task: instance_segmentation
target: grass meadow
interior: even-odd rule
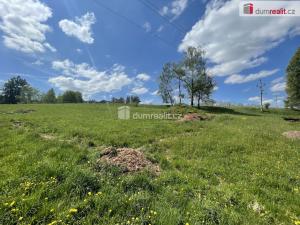
[[[45,105],[0,105],[0,224],[119,224],[170,225],[225,224],[231,225],[238,224],[258,225],[263,224],[300,224],[300,140],[287,139],[281,133],[291,130],[300,130],[300,122],[291,123],[282,119],[283,116],[300,116],[299,112],[276,109],[263,113],[254,108],[204,108],[199,111],[211,115],[211,120],[178,123],[170,120],[117,120],[117,105],[95,104],[67,104]],[[159,176],[146,171],[134,173],[124,173],[117,167],[99,164],[100,151],[106,146],[141,148],[148,159],[160,166],[161,170]],[[159,106],[140,106],[131,108],[133,112],[148,113],[156,113],[169,112],[170,108]],[[183,107],[182,112],[192,110]],[[50,138],[41,138],[46,134]]]

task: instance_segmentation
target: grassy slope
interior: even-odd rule
[[[125,224],[187,224],[291,224],[300,219],[300,141],[294,141],[284,138],[281,133],[288,130],[300,130],[300,123],[287,123],[280,116],[297,113],[278,110],[270,113],[260,114],[258,110],[244,108],[233,110],[214,110],[215,118],[211,121],[188,123],[177,123],[173,121],[147,120],[134,120],[124,121],[116,119],[117,106],[99,105],[73,105],[28,105],[0,106],[0,111],[14,111],[18,109],[35,109],[35,112],[27,114],[0,114],[0,224],[56,224]],[[116,146],[143,147],[147,156],[160,164],[163,172],[157,177],[145,172],[123,176],[117,168],[94,166],[99,154],[99,149],[87,147],[90,140],[98,146]],[[159,107],[138,107],[133,111],[146,112],[161,112],[167,110]],[[59,138],[53,140],[42,140],[40,133],[51,133]],[[14,121],[22,121],[21,129],[12,127]],[[256,204],[258,210],[254,211],[250,206]],[[78,209],[72,214],[69,209]]]

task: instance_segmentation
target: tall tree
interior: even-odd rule
[[[191,106],[195,105],[194,104],[195,93],[197,89],[195,87],[195,83],[198,78],[199,80],[199,78],[205,69],[205,64],[204,51],[199,48],[193,47],[188,47],[188,48],[185,53],[184,60],[184,65],[185,73],[184,82],[191,99]]]
[[[179,104],[183,103],[182,102],[182,98],[185,96],[182,93],[182,84],[185,74],[185,69],[184,71],[182,63],[177,64],[175,63],[174,62],[173,67],[174,75],[175,77],[178,81],[178,90]]]
[[[48,103],[56,103],[57,99],[56,98],[55,92],[53,88],[51,88],[43,97],[43,102]]]
[[[173,68],[171,63],[166,63],[163,67],[162,73],[161,74],[159,78],[159,92],[158,92],[161,96],[163,100],[164,103],[171,103],[172,105],[174,104],[173,91],[173,86],[172,82],[174,77]]]
[[[7,81],[4,85],[3,92],[4,98],[4,102],[10,104],[15,104],[19,102],[20,101],[20,97],[21,91],[24,86],[28,85],[27,81],[19,76],[15,76],[17,77],[13,77]]]
[[[18,96],[18,98],[19,102],[27,104],[30,103],[36,102],[40,102],[41,100],[41,96],[40,91],[34,88],[29,85],[26,85],[21,88],[20,96]]]
[[[287,75],[287,79],[286,90],[288,96],[287,97],[286,104],[287,106],[292,108],[292,109],[296,107],[299,108],[300,106],[300,46],[290,61],[288,66],[286,70]]]
[[[197,77],[197,78],[195,81],[195,86],[194,84],[196,99],[197,97],[197,107],[200,108],[200,102],[208,102],[210,98],[211,93],[212,93],[215,86],[215,84],[212,78],[208,76],[205,70]]]

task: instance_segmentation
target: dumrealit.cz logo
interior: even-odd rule
[[[278,0],[274,1],[270,0],[266,1],[256,0],[249,1],[245,0],[247,1],[240,1],[239,6],[239,12],[240,16],[248,16],[252,17],[257,16],[300,16],[300,1],[292,1],[294,0],[282,1]]]
[[[132,119],[136,120],[140,119],[149,120],[177,120],[182,118],[182,114],[177,114],[162,112],[164,113],[141,113],[137,112],[131,113],[130,107],[128,106],[120,106],[122,107],[118,107],[118,119],[123,120],[127,120]]]
[[[244,14],[253,14],[253,4],[251,3],[246,3],[248,4],[244,4],[244,6],[243,10]]]
[[[126,120],[130,119],[130,107],[128,106],[122,106],[118,108],[118,119]]]

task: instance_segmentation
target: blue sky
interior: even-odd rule
[[[250,104],[258,104],[258,92],[256,85],[260,77],[266,83],[264,100],[275,104],[275,95],[280,101],[285,97],[284,89],[285,85],[284,72],[289,60],[300,45],[300,26],[299,17],[261,17],[251,18],[238,16],[238,0],[225,1],[175,0],[168,1],[148,0],[132,0],[128,1],[116,0],[105,1],[101,0],[63,0],[57,1],[35,0],[0,0],[0,58],[1,62],[0,75],[0,83],[15,75],[22,75],[36,88],[45,91],[53,87],[57,93],[70,89],[81,91],[86,99],[108,99],[137,93],[145,103],[160,103],[161,99],[156,94],[158,77],[164,63],[182,59],[182,53],[187,46],[201,46],[205,49],[210,73],[215,79],[218,85],[212,97],[217,101]]]

